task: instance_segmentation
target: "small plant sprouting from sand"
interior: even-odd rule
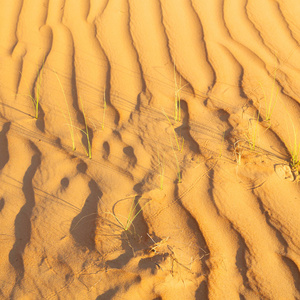
[[[118,216],[114,213],[108,212],[106,213],[109,214],[113,216],[125,232],[128,232],[133,222],[136,218],[142,211],[147,204],[151,202],[149,201],[137,210],[138,207],[142,199],[139,199],[136,201],[137,196],[134,196],[133,198],[131,207],[128,215],[127,218],[123,216]],[[126,222],[122,222],[120,218],[122,218],[121,217],[126,219]],[[128,198],[129,200],[132,197]],[[126,199],[123,200],[126,200],[127,198]]]
[[[293,138],[291,139],[290,135],[289,138],[289,143],[288,150],[290,154],[291,158],[290,159],[290,165],[293,170],[297,170],[300,165],[300,142],[298,142],[298,139],[296,130],[294,124],[290,118],[291,121],[293,134]]]
[[[293,171],[298,173],[299,172],[300,162],[300,145],[299,136],[291,116],[288,112],[286,107],[285,106],[286,114],[287,118],[285,120],[286,124],[286,128],[288,135],[288,140],[284,140],[284,142],[290,155],[290,166]],[[288,124],[287,119],[289,119],[290,123],[290,127]],[[292,132],[292,134],[289,133]]]
[[[67,108],[69,120],[69,124],[68,121],[68,120],[64,113],[62,109],[61,110],[63,114],[65,119],[66,119],[68,127],[69,127],[72,143],[72,148],[74,152],[76,150],[75,143],[73,124],[69,108],[65,93],[63,87],[59,78],[58,74],[55,72],[56,77],[60,85],[64,98]]]
[[[40,96],[40,92],[42,76],[41,73],[42,75],[43,66],[44,68],[45,59],[43,59],[43,62],[41,67],[38,72],[37,81],[36,91],[35,96],[36,96],[35,98],[31,97],[32,100],[35,108],[35,118],[38,119],[39,108]]]
[[[38,71],[37,75],[36,84],[36,88],[34,94],[34,96],[30,94],[28,95],[30,98],[32,102],[34,109],[34,118],[37,119],[38,119],[39,115],[39,111],[40,95],[41,86],[42,76],[42,72],[44,67],[45,61],[45,57],[41,66]],[[26,83],[28,87],[29,88],[28,84]],[[20,73],[22,74],[21,71]]]
[[[248,127],[248,132],[245,136],[249,146],[252,151],[256,151],[255,150],[257,143],[259,128],[259,110],[257,113],[257,117],[254,118],[249,120]]]
[[[271,121],[271,117],[273,113],[278,98],[279,88],[276,89],[276,78],[277,68],[274,75],[274,77],[270,97],[267,97],[265,90],[261,82],[259,82],[259,84],[263,92],[265,105],[266,114],[265,119],[266,122],[270,122]]]
[[[237,163],[238,166],[240,166],[242,161],[243,150],[240,145],[241,140],[239,140],[234,143],[234,151],[235,159]]]
[[[105,120],[105,116],[107,107],[106,96],[106,90],[104,90],[103,99],[104,103],[103,104],[103,111],[102,126],[102,131],[104,128]]]
[[[181,92],[182,90],[187,84],[183,86],[181,86],[181,76],[179,77],[179,81],[178,83],[176,72],[176,65],[174,61],[174,75],[175,93],[175,105],[174,120],[180,122],[181,120]]]
[[[291,168],[294,170],[298,168],[300,165],[300,144],[298,145],[294,144],[296,145],[294,146],[293,147],[290,151],[291,156],[291,160],[290,165],[291,163]]]
[[[82,146],[85,151],[87,156],[91,159],[92,157],[91,145],[90,140],[89,131],[88,127],[85,113],[83,103],[81,99],[81,97],[79,97],[81,105],[83,116],[85,124],[85,128],[84,130],[76,126],[71,125],[73,126],[72,127],[78,130],[84,134],[86,134],[85,135],[87,139],[87,150],[86,148],[82,142],[81,141]]]
[[[167,119],[171,127],[175,138],[177,149],[178,150],[180,150],[182,152],[183,147],[184,143],[184,138],[183,138],[181,146],[180,146],[176,132],[174,127],[170,119],[167,115],[163,109],[163,113]]]
[[[87,122],[84,109],[83,103],[81,99],[82,98],[79,98],[81,103],[82,111],[84,119],[85,125],[85,130],[80,129],[78,128],[81,132],[85,134],[87,138],[87,148],[88,148],[86,152],[87,156],[91,159],[92,157],[91,146],[89,132],[87,124]]]

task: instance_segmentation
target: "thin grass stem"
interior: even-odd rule
[[[55,71],[55,73],[56,77],[60,85],[64,98],[67,108],[70,124],[69,129],[70,127],[70,133],[72,142],[72,146],[74,152],[76,148],[75,145],[74,131],[73,128],[74,128],[70,112],[68,104],[64,90],[58,75]]]

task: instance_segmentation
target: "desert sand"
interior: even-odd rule
[[[300,2],[294,0],[0,0],[0,299],[127,299],[161,300],[218,299],[300,299],[300,175]]]

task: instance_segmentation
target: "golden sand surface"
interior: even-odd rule
[[[169,300],[210,299],[214,300],[255,299],[287,300],[300,298],[300,189],[299,185],[300,147],[300,0],[0,0],[0,299],[26,299]]]

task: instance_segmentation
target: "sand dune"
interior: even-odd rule
[[[300,144],[300,18],[300,3],[296,0],[108,0],[31,0],[9,1],[1,0],[0,5],[0,148],[0,299],[277,299],[300,299],[300,195],[299,190]]]

